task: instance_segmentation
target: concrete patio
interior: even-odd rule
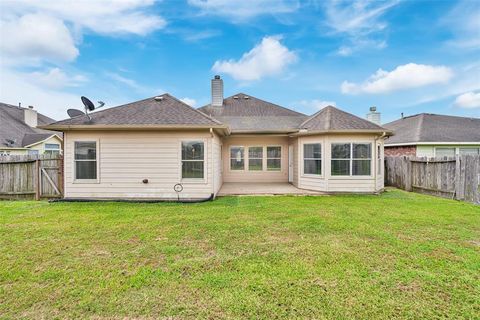
[[[315,191],[299,189],[291,184],[287,183],[245,183],[224,183],[217,196],[240,195],[324,195],[324,193]]]

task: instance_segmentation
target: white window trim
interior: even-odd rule
[[[100,160],[99,162],[100,146],[99,139],[77,139],[73,141],[72,147],[73,171],[74,180],[73,181],[74,184],[96,184],[100,183]],[[76,164],[77,160],[75,158],[75,143],[77,142],[95,142],[96,144],[96,166],[97,178],[95,179],[77,179],[76,176]]]
[[[206,184],[208,181],[207,177],[208,175],[208,168],[207,164],[208,154],[208,147],[207,140],[203,138],[195,139],[193,138],[189,139],[191,138],[187,139],[181,139],[179,142],[179,180],[183,183],[195,183]],[[183,178],[182,175],[183,160],[182,159],[182,143],[185,142],[203,142],[204,146],[204,157],[203,161],[204,165],[204,177],[202,178]],[[193,160],[196,161],[200,161],[198,160]],[[190,160],[186,160],[184,161],[188,161]]]
[[[325,170],[324,151],[325,151],[323,142],[308,141],[301,144],[301,166],[300,164],[301,170],[301,177],[314,178],[322,178],[323,180]],[[312,174],[308,174],[304,172],[304,159],[305,161],[304,154],[304,145],[308,145],[310,144],[320,144],[321,148],[321,159],[320,157],[321,163],[321,173],[320,175]],[[312,160],[316,160],[319,158],[308,158],[308,159]]]
[[[265,161],[266,153],[266,147],[262,145],[249,145],[248,147],[244,147],[246,148],[246,153],[244,150],[244,156],[245,160],[243,161],[247,162],[245,165],[245,170],[252,173],[261,173],[265,171],[266,167],[266,159]],[[249,164],[250,159],[249,150],[251,148],[262,148],[262,158],[251,158],[257,160],[261,159],[262,161],[262,170],[250,170],[250,162]],[[232,170],[235,171],[242,171],[240,170]],[[233,146],[236,147],[240,147],[238,146]]]
[[[373,172],[374,174],[372,163],[374,159],[371,154],[374,152],[373,147],[374,144],[370,141],[362,141],[344,142],[338,141],[340,142],[330,142],[330,166],[329,179],[336,179],[340,180],[345,179],[356,179],[360,180],[365,179],[369,179],[373,178]],[[350,162],[350,175],[332,175],[332,160],[345,160]],[[332,144],[350,144],[350,158],[346,159],[346,158],[331,158],[332,148]],[[370,160],[370,175],[353,175],[353,160]],[[353,144],[370,144],[371,146],[370,158],[366,159],[360,158],[353,158]]]
[[[245,153],[248,152],[248,147],[241,145],[230,145],[228,149],[228,161],[229,165],[228,167],[230,172],[245,172],[246,170],[248,158],[248,155]],[[243,148],[244,152],[243,151],[243,156],[244,164],[243,169],[232,169],[231,162],[232,159],[231,154],[231,149],[233,148]]]
[[[283,146],[281,145],[266,145],[264,149],[264,151],[265,171],[272,172],[282,172],[283,170],[282,160],[283,158]],[[268,158],[268,147],[280,147],[280,158]],[[268,169],[268,160],[270,159],[279,159],[280,161],[280,167],[277,171],[277,169]]]

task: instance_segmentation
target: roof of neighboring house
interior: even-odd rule
[[[306,129],[310,131],[346,131],[350,130],[355,131],[360,130],[385,131],[385,129],[374,123],[341,110],[332,106],[327,106],[310,117],[304,122],[300,126],[301,129]]]
[[[191,107],[178,99],[168,94],[158,96],[99,111],[90,113],[91,119],[83,115],[56,122],[50,125],[53,128],[59,128],[78,125],[83,126],[153,126],[157,125],[170,126],[184,126],[197,127],[220,126],[220,122]]]
[[[383,126],[393,131],[395,135],[386,140],[386,145],[391,144],[405,144],[409,143],[414,144],[428,142],[450,142],[454,143],[463,142],[476,142],[480,143],[480,118],[471,118],[423,113],[422,113],[417,115],[409,116],[386,124]]]
[[[62,133],[53,131],[36,128],[31,127],[24,122],[24,112],[26,108],[23,108],[16,106],[3,103],[0,103],[0,148],[10,147],[13,148],[20,148],[42,141],[55,134],[62,138]],[[37,112],[37,120],[38,126],[42,125],[46,125],[55,121],[55,120]],[[6,139],[14,141],[13,145],[7,144]]]
[[[306,115],[266,101],[241,93],[239,93],[224,99],[223,107],[217,107],[209,105],[203,106],[199,110],[228,125],[233,132],[252,131],[295,131],[302,122],[308,118]]]

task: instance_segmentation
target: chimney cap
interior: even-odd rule
[[[216,75],[215,74],[214,79],[221,79],[220,75]]]
[[[29,109],[33,109],[35,108],[31,105],[29,105],[28,107]]]
[[[370,111],[372,112],[376,112],[377,109],[376,106],[372,106],[371,108],[370,106]]]

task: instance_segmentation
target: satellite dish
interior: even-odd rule
[[[85,113],[83,111],[75,109],[68,109],[67,112],[68,116],[71,118],[83,115],[85,115]]]
[[[84,104],[86,110],[90,111],[94,111],[95,110],[95,106],[94,105],[87,97],[83,96],[81,96],[82,103]]]

